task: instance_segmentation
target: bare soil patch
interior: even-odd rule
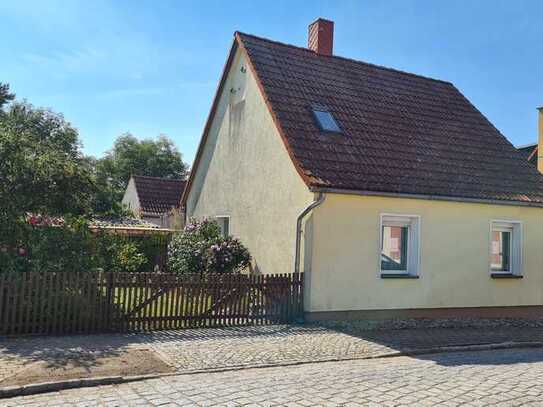
[[[54,360],[33,362],[20,369],[14,374],[0,381],[0,387],[18,386],[30,384],[78,379],[114,376],[133,376],[175,372],[174,368],[166,363],[156,352],[146,349],[128,349],[120,354],[104,354],[89,352],[70,354],[65,357]]]

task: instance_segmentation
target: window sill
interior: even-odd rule
[[[508,273],[491,273],[490,276],[495,279],[522,279],[524,275],[520,275]]]
[[[381,273],[380,276],[383,279],[417,279],[420,277],[417,275],[408,274],[402,273]]]

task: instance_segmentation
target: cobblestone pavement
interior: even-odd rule
[[[336,360],[367,357],[414,349],[450,345],[480,344],[513,341],[543,341],[543,328],[498,327],[481,329],[473,328],[449,328],[377,330],[372,331],[335,329],[318,326],[287,326],[283,325],[234,328],[167,331],[153,333],[122,335],[118,334],[81,336],[14,338],[0,340],[0,388],[4,379],[33,362],[44,360],[61,367],[65,361],[79,359],[89,367],[100,362],[100,357],[120,355],[132,348],[153,349],[180,372],[238,367],[246,367],[287,364],[312,361]]]
[[[431,406],[543,406],[543,349],[514,349],[473,352],[432,354],[421,357],[398,357],[381,359],[328,362],[301,365],[174,376],[116,385],[76,389],[40,395],[22,397],[0,401],[1,406],[40,406],[44,405],[69,406],[195,405],[200,406],[222,405],[227,406],[247,405],[330,406]]]

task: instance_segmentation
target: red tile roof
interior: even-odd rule
[[[178,207],[187,181],[176,179],[171,179],[143,176],[133,176],[140,204],[141,209],[144,213],[153,214],[161,214],[168,211],[174,207]]]
[[[532,203],[543,204],[543,178],[514,147],[451,83],[340,57],[318,55],[309,50],[237,32],[233,52],[238,45],[247,52],[250,65],[256,76],[271,113],[295,166],[310,188],[418,195]],[[342,130],[342,135],[320,131],[312,114],[312,105],[324,106],[332,113]],[[232,59],[232,52],[226,69]]]

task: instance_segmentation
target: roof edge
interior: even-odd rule
[[[543,203],[520,201],[512,201],[491,199],[469,198],[449,196],[434,195],[385,192],[362,190],[354,190],[334,188],[325,188],[313,187],[310,188],[311,192],[317,192],[348,195],[371,196],[396,198],[417,199],[454,202],[471,203],[475,203],[493,205],[520,206],[527,207],[536,207],[543,208]]]
[[[180,200],[180,206],[185,208],[187,198],[190,190],[199,164],[201,159],[208,135],[211,124],[216,112],[220,96],[223,90],[224,84],[226,81],[226,77],[229,71],[237,49],[238,47],[238,42],[236,38],[234,38],[225,64],[223,68],[219,82],[216,89],[211,108],[207,117],[203,132],[197,149],[196,155],[190,170],[189,177],[186,181],[186,184]]]
[[[179,178],[175,178],[157,177],[153,176],[139,175],[134,174],[130,176],[132,177],[130,178],[139,178],[154,179],[166,181],[171,182],[186,182],[186,179]]]
[[[538,145],[538,143],[536,142],[532,142],[534,143],[531,143],[515,146],[516,149],[519,149],[531,147],[537,147]]]

